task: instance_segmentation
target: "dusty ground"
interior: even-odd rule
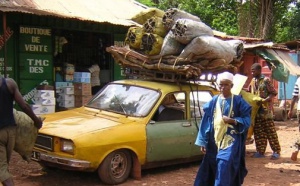
[[[300,186],[300,153],[297,162],[290,161],[290,157],[292,150],[290,147],[295,139],[299,134],[296,121],[289,121],[285,122],[276,122],[277,131],[278,133],[282,148],[281,158],[278,160],[270,160],[271,150],[269,145],[267,151],[267,157],[258,159],[251,158],[251,156],[255,151],[255,145],[247,145],[247,155],[246,160],[247,162],[248,174],[245,180],[244,186],[291,186],[289,185]],[[15,184],[18,186],[60,186],[62,185],[75,186],[79,185],[84,186],[100,186],[105,185],[99,181],[99,179],[95,173],[83,173],[59,170],[55,169],[44,172],[38,164],[34,162],[27,163],[22,160],[19,155],[15,153],[11,161],[10,170],[14,177]],[[142,180],[136,180],[130,179],[120,186],[153,186],[176,185],[180,186],[185,185],[192,185],[198,168],[199,162],[177,166],[171,166],[166,168],[162,168],[143,171],[143,175]]]

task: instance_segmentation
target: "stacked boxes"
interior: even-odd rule
[[[74,74],[74,78],[73,82],[82,83],[91,83],[91,73],[89,72],[75,72]]]
[[[74,87],[75,103],[75,107],[80,107],[87,103],[91,98],[92,97],[91,84],[89,83],[74,83]]]
[[[80,107],[87,103],[91,98],[92,97],[91,84],[91,73],[89,72],[75,72],[74,75],[74,87],[75,103],[75,107]]]
[[[68,108],[73,108],[75,105],[74,88],[74,87],[73,83],[69,82],[56,82],[56,87],[57,99],[58,105],[59,107]]]
[[[74,72],[72,82],[67,82],[65,77],[65,82],[56,82],[56,89],[58,106],[61,107],[65,108],[80,107],[87,103],[91,98],[92,97],[91,84],[91,73],[89,72]],[[69,74],[73,72],[72,71],[70,67],[69,70]],[[65,74],[67,74],[67,69],[65,69]]]
[[[33,111],[36,115],[40,115],[54,113],[55,111],[55,95],[54,90],[37,90],[35,94],[34,93],[34,97],[32,100],[34,103],[31,107]]]

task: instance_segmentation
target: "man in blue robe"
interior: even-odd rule
[[[216,96],[210,101],[203,106],[204,115],[200,124],[197,138],[195,144],[201,147],[199,148],[205,155],[202,161],[195,180],[194,186],[238,186],[242,185],[244,178],[247,174],[247,171],[245,163],[245,141],[247,136],[247,132],[251,122],[251,107],[242,97],[231,93],[231,89],[233,86],[233,73],[225,72],[218,75],[220,94]]]

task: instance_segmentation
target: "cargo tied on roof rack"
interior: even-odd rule
[[[191,78],[187,79],[184,75],[180,74],[177,74],[173,72],[166,72],[155,70],[139,69],[137,68],[125,67],[124,73],[127,79],[142,79],[158,81],[173,82],[194,82],[192,83],[199,82],[209,82],[211,85],[216,83],[216,75],[210,74],[204,74],[196,78]]]
[[[127,47],[122,47],[112,46],[105,48],[107,52],[111,53],[116,63],[117,63],[124,67],[128,67],[138,69],[152,70],[160,72],[171,73],[182,76],[185,76],[185,79],[195,79],[199,78],[203,74],[217,74],[221,72],[228,71],[235,74],[237,72],[237,68],[242,65],[243,61],[234,61],[227,64],[224,60],[218,59],[210,61],[196,56],[191,55],[187,58],[183,59],[176,56],[171,55],[162,57],[163,56],[150,56],[144,55],[131,49]]]
[[[145,22],[142,28],[138,27],[132,27],[128,29],[127,35],[125,41],[126,47],[111,46],[106,48],[107,52],[111,53],[116,62],[122,66],[137,69],[142,69],[154,71],[151,78],[157,78],[160,73],[169,78],[163,79],[192,80],[197,79],[204,74],[217,74],[226,71],[236,74],[239,67],[244,63],[241,60],[244,50],[244,43],[240,40],[223,40],[214,36],[213,30],[196,16],[175,8],[172,8],[164,12],[163,18],[152,17]],[[145,74],[139,76],[140,70],[138,76],[144,78]]]

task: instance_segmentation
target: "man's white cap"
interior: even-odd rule
[[[232,73],[228,72],[224,72],[217,75],[219,76],[217,78],[219,83],[221,80],[228,80],[232,82],[233,82],[234,75]]]

